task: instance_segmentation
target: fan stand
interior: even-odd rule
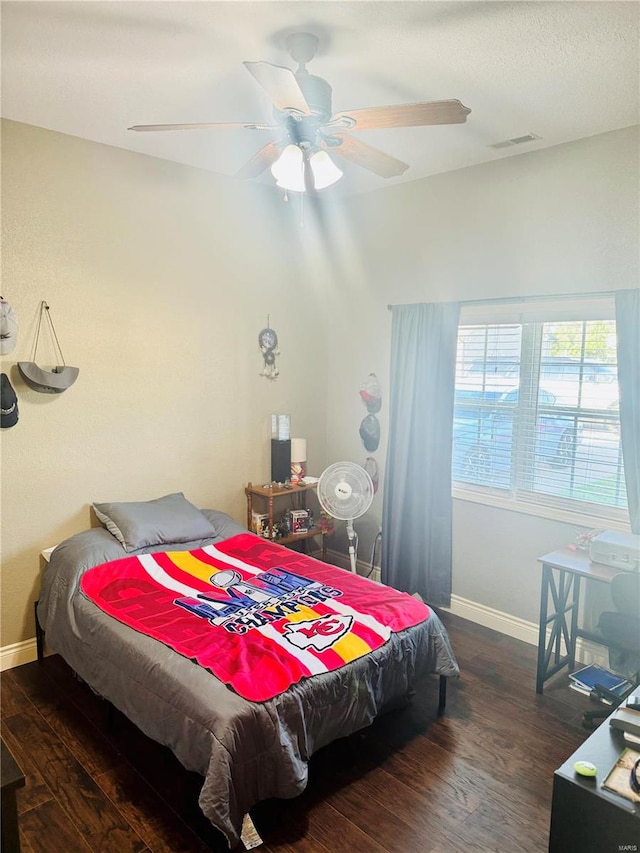
[[[349,543],[348,550],[351,568],[351,572],[355,574],[357,573],[356,564],[355,537],[355,532],[352,519],[346,521],[347,532]]]

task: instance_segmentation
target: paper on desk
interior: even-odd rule
[[[603,787],[618,794],[635,803],[640,803],[640,795],[634,792],[630,783],[630,774],[633,764],[640,756],[640,752],[630,748],[626,748],[603,783]]]

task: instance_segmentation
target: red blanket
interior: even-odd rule
[[[250,701],[267,701],[303,678],[339,668],[384,644],[391,634],[423,622],[429,615],[428,607],[406,594],[377,584],[252,535],[241,534],[216,544],[192,551],[162,552],[128,557],[92,568],[82,576],[82,591],[105,612],[138,631],[156,639],[212,671],[214,675]]]

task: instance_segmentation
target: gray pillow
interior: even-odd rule
[[[93,507],[99,520],[128,552],[152,545],[189,542],[216,536],[216,530],[210,521],[192,504],[186,499],[183,493],[174,493],[154,500],[143,502],[94,503]]]

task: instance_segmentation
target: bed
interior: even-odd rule
[[[36,606],[40,653],[44,631],[48,648],[59,654],[92,689],[113,704],[149,737],[171,749],[184,767],[205,777],[198,804],[209,821],[225,835],[231,849],[239,844],[244,817],[255,804],[270,797],[289,798],[299,795],[307,785],[308,762],[313,753],[327,744],[367,726],[380,714],[406,700],[418,678],[430,672],[440,675],[440,699],[443,706],[445,678],[460,672],[444,626],[432,609],[421,623],[391,634],[378,648],[333,670],[303,678],[271,698],[260,702],[246,699],[203,666],[103,611],[86,592],[90,571],[126,558],[155,554],[158,559],[170,553],[222,548],[230,543],[254,537],[222,511],[192,508],[205,523],[181,526],[181,512],[171,515],[173,504],[164,507],[166,523],[151,523],[152,535],[148,535],[148,518],[136,527],[128,542],[114,509],[133,505],[109,505],[104,515],[95,503],[96,513],[106,526],[92,528],[70,537],[55,548],[44,571],[40,596]],[[270,548],[279,548],[283,561],[294,552],[269,542]],[[353,576],[314,560],[322,570]],[[365,579],[378,591],[388,589]]]

